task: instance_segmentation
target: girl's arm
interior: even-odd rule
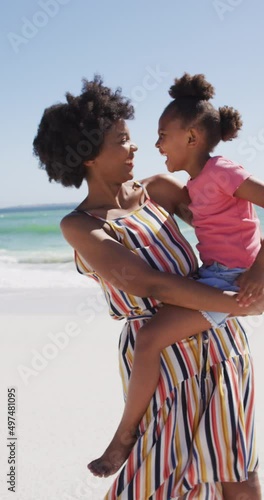
[[[169,174],[159,174],[141,181],[146,188],[151,199],[166,209],[169,213],[177,215],[180,218],[185,222],[190,225],[192,224],[192,213],[189,208],[190,198],[186,186],[182,185],[176,178]]]
[[[264,182],[257,179],[251,176],[243,182],[235,192],[233,196],[244,199],[254,204],[264,208]]]
[[[246,272],[242,274],[238,280],[238,284],[240,287],[240,291],[238,297],[239,302],[243,304],[251,298],[251,300],[256,300],[264,295],[264,245],[262,240],[262,242],[260,250],[252,266]],[[233,196],[244,199],[254,204],[264,208],[264,183],[261,181],[252,177],[247,178],[235,192]]]
[[[220,312],[226,312],[234,315],[251,314],[256,314],[256,309],[241,308],[237,303],[235,295],[231,292],[224,292],[187,278],[156,270],[150,267],[145,261],[111,237],[103,228],[102,222],[85,214],[76,214],[67,215],[61,222],[61,228],[65,238],[95,272],[117,288],[132,295],[143,297],[154,297],[163,302],[196,310],[216,310]]]

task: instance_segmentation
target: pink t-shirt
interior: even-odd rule
[[[202,262],[207,265],[217,262],[230,268],[239,267],[247,268],[251,266],[260,250],[261,238],[260,223],[253,206],[250,202],[235,197],[234,194],[238,187],[251,175],[241,166],[221,156],[217,156],[209,159],[200,174],[187,182],[187,187],[191,201],[189,207],[193,215],[193,225],[199,242],[197,246]]]

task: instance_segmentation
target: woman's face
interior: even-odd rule
[[[110,129],[106,132],[102,149],[101,151],[94,161],[96,172],[106,178],[115,182],[120,182],[122,183],[127,181],[133,179],[134,155],[138,148],[135,144],[131,142],[129,130],[124,120],[120,119],[112,125]]]
[[[158,139],[155,145],[159,150],[159,152],[167,157],[166,164],[169,172],[184,170],[188,163],[188,155],[189,131],[183,128],[180,119],[172,119],[165,115],[160,118],[158,132]]]

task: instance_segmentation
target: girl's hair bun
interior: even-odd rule
[[[220,121],[221,131],[221,138],[223,141],[227,141],[231,140],[237,136],[238,132],[242,127],[243,124],[241,116],[239,112],[233,108],[228,106],[224,106],[219,108]]]
[[[75,102],[75,98],[70,92],[66,92],[65,96],[66,96],[67,103],[69,104],[73,104]]]
[[[175,79],[175,83],[170,87],[169,94],[173,99],[191,98],[199,100],[208,100],[212,98],[215,94],[214,87],[210,83],[206,81],[204,74],[197,74],[192,76],[187,73],[183,73],[185,74],[179,79]]]

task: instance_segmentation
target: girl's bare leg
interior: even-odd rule
[[[257,472],[249,472],[248,475],[248,480],[241,482],[226,482],[222,483],[223,492],[223,496],[224,500],[261,500],[262,496],[261,495],[261,489]]]
[[[88,464],[88,468],[94,475],[106,477],[116,472],[127,459],[136,441],[136,430],[149,405],[151,399],[157,387],[160,374],[160,354],[162,350],[174,343],[211,327],[210,323],[197,311],[191,310],[169,305],[164,305],[160,311],[137,332],[135,346],[133,365],[130,378],[127,399],[122,418],[115,434],[112,440],[102,456]]]

